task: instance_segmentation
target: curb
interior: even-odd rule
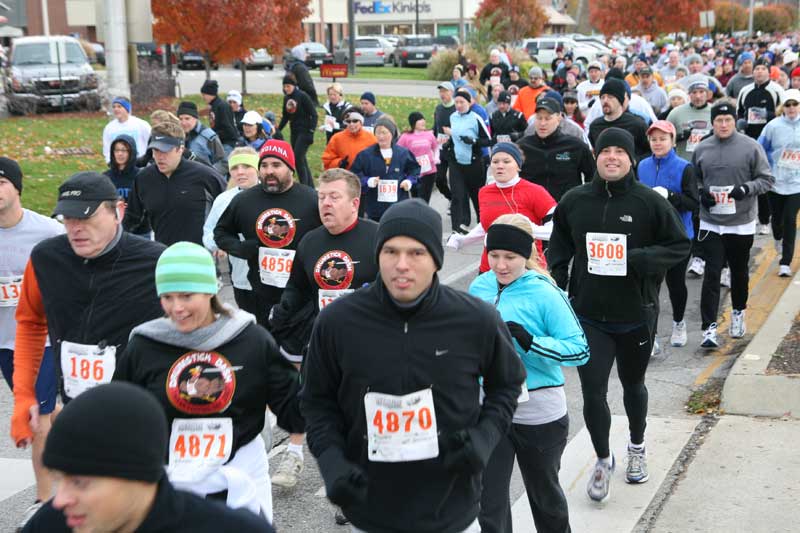
[[[335,80],[343,85],[354,84],[398,85],[421,86],[429,86],[435,89],[442,81],[421,80],[385,79],[359,78],[338,78]],[[332,78],[323,78],[314,76],[312,79],[314,83],[326,84],[332,82]]]
[[[800,418],[800,382],[795,376],[779,375],[768,375],[766,371],[773,354],[792,326],[795,317],[800,311],[800,272],[798,272],[779,299],[766,321],[733,365],[723,387],[721,402],[721,408],[724,413],[755,416]]]

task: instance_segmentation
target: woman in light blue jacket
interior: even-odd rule
[[[558,480],[561,459],[568,437],[568,419],[562,366],[579,366],[588,362],[589,350],[584,333],[564,292],[559,289],[538,261],[530,219],[521,214],[507,214],[497,218],[488,229],[486,241],[490,270],[477,278],[470,287],[469,293],[494,304],[513,336],[516,349],[527,370],[526,386],[522,392],[510,431],[496,447],[484,472],[479,522],[484,533],[511,532],[511,511],[509,497],[510,479],[516,455],[538,532],[570,532],[567,502]]]
[[[788,277],[792,275],[790,267],[793,258],[796,234],[796,219],[800,205],[800,90],[792,89],[784,93],[782,106],[778,111],[780,115],[771,120],[762,131],[758,141],[763,146],[769,161],[775,180],[773,189],[768,195],[772,217],[772,228],[776,249],[781,256],[779,266],[779,276]]]

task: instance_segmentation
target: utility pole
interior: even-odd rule
[[[349,30],[348,53],[348,72],[352,75],[356,74],[355,51],[355,21],[354,0],[348,0],[348,22]]]
[[[465,43],[466,36],[465,33],[464,8],[464,0],[459,0],[459,31],[460,41],[462,45]]]
[[[419,0],[415,0],[415,28],[414,32],[415,34],[419,34]]]
[[[48,0],[41,0],[42,17],[43,27],[43,31],[44,35],[48,36],[50,35],[49,20]]]
[[[106,39],[107,79],[109,93],[114,96],[130,96],[128,57],[127,26],[127,18],[125,0],[105,0],[105,35]]]
[[[750,0],[749,4],[749,8],[748,31],[748,35],[752,35],[753,34],[753,30],[754,8],[754,0]]]

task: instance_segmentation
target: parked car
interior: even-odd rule
[[[181,51],[178,52],[177,64],[179,69],[188,70],[192,68],[199,69],[205,69],[205,63],[203,54],[201,52],[192,50],[188,51]],[[217,70],[220,66],[215,62],[211,62],[211,68]]]
[[[305,42],[301,44],[305,47],[307,54],[305,62],[308,68],[318,68],[321,64],[331,62],[333,61],[333,54],[328,50],[326,46],[321,43],[315,42]]]
[[[9,65],[5,74],[5,90],[8,108],[11,113],[22,114],[45,108],[58,109],[61,105],[95,111],[100,109],[101,102],[98,90],[98,78],[78,40],[67,36],[34,36],[13,39]]]
[[[354,51],[355,53],[355,62],[357,66],[383,66],[385,62],[385,52],[383,46],[378,38],[368,37],[370,38],[356,38]],[[334,53],[334,63],[348,63],[349,57],[349,39],[345,39],[340,41]]]
[[[247,69],[265,69],[274,70],[274,61],[272,56],[263,48],[258,49],[251,49],[251,54],[244,62]],[[242,65],[242,60],[237,60],[233,63],[233,67],[239,69]]]
[[[394,42],[390,41],[390,40],[380,36],[375,38],[377,38],[383,48],[384,52],[384,58],[386,63],[391,63],[393,58],[396,47],[396,41]]]
[[[586,65],[601,55],[600,50],[588,44],[578,42],[571,38],[559,37],[541,37],[543,38],[527,39],[523,40],[523,46],[533,60],[541,65],[549,66],[556,56],[556,48],[561,47],[565,53],[570,51],[573,55],[574,59]]]
[[[405,35],[401,37],[394,54],[394,62],[395,66],[427,66],[434,52],[435,46],[432,35]]]
[[[461,45],[459,38],[456,36],[438,36],[433,38],[435,45],[439,48],[457,49]]]

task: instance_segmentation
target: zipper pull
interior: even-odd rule
[[[408,332],[408,322],[405,322],[404,325],[404,333],[407,334]]]

